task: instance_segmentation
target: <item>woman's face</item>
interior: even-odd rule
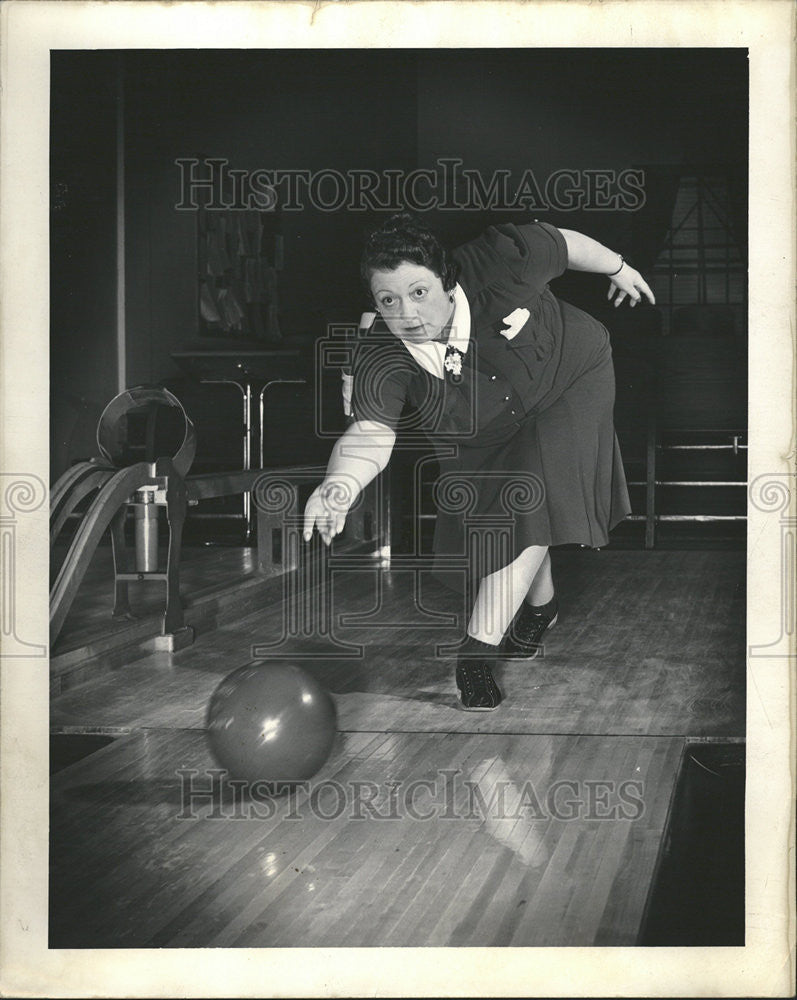
[[[392,334],[409,342],[419,344],[438,339],[451,318],[453,306],[440,278],[426,267],[409,262],[402,262],[394,271],[373,271],[370,283],[373,299]]]

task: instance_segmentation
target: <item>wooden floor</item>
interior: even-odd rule
[[[123,619],[115,621],[110,615],[113,602],[113,565],[110,545],[103,545],[96,550],[88,569],[84,585],[79,589],[58,639],[56,652],[85,647],[92,639],[105,638],[121,632],[130,624]],[[224,584],[233,584],[255,573],[256,553],[254,549],[231,545],[196,545],[185,548],[181,562],[181,587],[185,604],[190,605]],[[164,584],[130,581],[130,602],[136,614],[143,617],[163,609]],[[62,559],[66,549],[60,547],[54,556],[55,563]]]
[[[541,660],[501,665],[495,673],[506,700],[494,713],[466,713],[458,707],[451,660],[434,655],[435,645],[455,641],[463,610],[457,597],[427,578],[418,586],[407,571],[337,574],[330,635],[292,634],[284,603],[275,597],[236,616],[231,608],[199,629],[194,647],[175,654],[108,656],[108,663],[52,698],[51,715],[54,733],[105,732],[118,738],[52,777],[50,947],[625,945],[637,941],[663,841],[683,747],[688,739],[741,740],[744,736],[744,557],[742,552],[555,551],[554,568],[562,611]],[[252,658],[253,647],[276,643],[281,654],[335,653],[300,660],[336,697],[340,729],[331,758],[311,783],[291,798],[252,802],[217,774],[202,731],[207,703],[220,678]],[[200,589],[212,576],[245,574],[249,554],[239,549],[191,554],[184,587]],[[98,634],[97,596],[109,583],[98,573],[79,600],[65,631],[73,655],[82,629]]]

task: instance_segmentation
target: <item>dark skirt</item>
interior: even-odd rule
[[[455,458],[440,452],[440,475],[434,492],[438,513],[435,532],[436,576],[459,591],[469,577],[470,584],[506,565],[529,546],[552,546],[575,543],[597,548],[607,544],[610,530],[631,512],[627,487],[613,420],[615,384],[609,337],[603,325],[580,311],[561,302],[564,324],[562,351],[554,377],[539,382],[547,384],[529,416],[497,438],[458,444]]]

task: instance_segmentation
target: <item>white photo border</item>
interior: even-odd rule
[[[778,510],[748,504],[748,647],[770,644],[782,625],[782,521],[795,518],[794,165],[794,6],[780,0],[654,0],[505,2],[501,0],[408,3],[352,2],[99,3],[10,1],[0,7],[1,80],[0,133],[0,384],[2,473],[47,483],[49,472],[48,409],[48,285],[50,49],[477,47],[746,47],[750,54],[750,378],[749,479],[785,484],[786,506]],[[47,950],[49,666],[46,657],[3,656],[0,662],[0,820],[0,917],[1,993],[18,996],[511,996],[790,996],[794,986],[793,745],[795,647],[791,635],[791,656],[748,657],[747,912],[745,948],[367,949],[212,950]],[[48,539],[46,502],[16,524],[18,553],[14,580],[18,618],[25,635],[45,644],[48,633],[47,587]]]

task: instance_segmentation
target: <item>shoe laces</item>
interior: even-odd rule
[[[517,640],[526,644],[537,644],[548,627],[552,619],[544,615],[529,611],[520,616],[514,627],[514,635]]]
[[[494,682],[491,670],[491,665],[485,660],[474,659],[474,660],[462,662],[458,666],[458,670],[461,671],[461,676],[465,685],[473,691],[481,687],[485,692],[489,691],[491,686]]]

